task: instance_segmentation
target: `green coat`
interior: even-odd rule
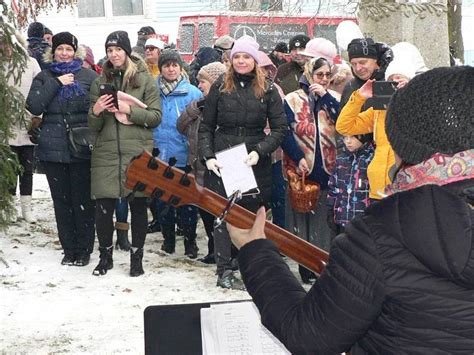
[[[103,74],[93,82],[90,90],[91,102],[88,119],[89,127],[98,133],[91,160],[91,199],[126,197],[131,191],[124,188],[125,176],[125,169],[130,160],[145,150],[151,151],[153,147],[152,130],[161,123],[161,105],[156,83],[148,73],[144,62],[132,57],[138,68],[136,79],[137,87],[130,87],[133,85],[121,84],[121,76],[109,68],[110,64],[106,62]],[[119,122],[111,112],[104,111],[97,117],[91,109],[99,98],[99,85],[106,82],[114,83],[116,87],[121,87],[121,91],[133,96],[146,104],[148,108],[131,107],[131,113],[128,118],[134,125],[125,125]],[[143,194],[136,192],[136,197],[143,197]],[[107,82],[106,73],[110,74]]]

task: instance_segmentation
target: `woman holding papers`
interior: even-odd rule
[[[336,148],[335,131],[334,123],[339,113],[339,102],[327,91],[331,77],[331,63],[326,59],[321,57],[312,59],[306,63],[304,72],[299,81],[300,89],[288,94],[285,98],[284,105],[291,132],[286,138],[282,145],[284,153],[284,174],[306,174],[306,179],[319,184],[321,192],[320,197],[313,210],[306,213],[299,213],[292,209],[290,201],[287,201],[286,223],[289,231],[296,234],[301,238],[325,250],[329,250],[331,238],[331,232],[326,222],[327,214],[326,201],[329,177],[335,169]],[[303,283],[311,283],[316,277],[301,265],[299,270]]]
[[[89,127],[97,132],[97,140],[92,155],[92,167],[91,171],[92,181],[92,198],[96,200],[96,228],[99,244],[100,260],[93,272],[94,275],[103,275],[113,268],[113,244],[112,239],[114,231],[113,216],[117,199],[126,197],[130,192],[124,188],[126,166],[133,157],[139,154],[145,149],[153,150],[152,129],[160,123],[161,117],[160,101],[153,78],[147,72],[146,64],[139,58],[131,54],[131,47],[127,32],[117,30],[107,37],[105,47],[107,56],[102,75],[94,81],[91,90],[91,107],[89,111]],[[147,228],[147,216],[146,197],[137,192],[135,198],[130,202],[132,242],[130,253],[131,259],[130,276],[138,276],[144,273],[142,265],[143,251]],[[100,89],[112,84],[118,92],[116,103],[113,95],[105,94]]]
[[[271,198],[271,154],[281,143],[287,131],[287,125],[279,93],[270,81],[266,80],[264,74],[258,66],[258,51],[259,45],[251,37],[245,36],[235,41],[230,57],[232,64],[225,74],[213,84],[206,99],[203,115],[203,120],[199,129],[199,150],[200,156],[205,162],[207,169],[204,178],[205,186],[225,197],[226,195],[219,170],[221,166],[216,158],[217,152],[245,143],[248,154],[243,160],[247,165],[252,167],[260,193],[246,196],[237,203],[250,210],[256,211],[260,205],[268,205]],[[224,224],[214,230],[216,260],[218,279],[217,285],[226,288],[243,288],[242,282],[232,273],[231,252],[231,242]],[[266,135],[264,131],[268,121],[272,133]]]

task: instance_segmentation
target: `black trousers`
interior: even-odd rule
[[[52,196],[59,239],[66,255],[77,255],[83,253],[92,253],[95,236],[95,206],[90,197],[90,189],[91,185],[90,174],[90,161],[85,161],[77,163],[55,163],[42,161],[41,164],[45,171]]]
[[[110,247],[113,243],[113,237],[114,229],[113,216],[116,206],[117,199],[110,198],[96,199],[96,219],[95,217],[97,232],[100,247]],[[130,201],[129,202],[131,217],[132,247],[143,248],[147,231],[147,225],[148,223],[146,198],[137,198],[137,197]]]
[[[34,162],[34,146],[10,146],[12,151],[17,154],[19,162],[23,170],[19,175],[20,195],[23,196],[28,196],[32,195],[33,172]],[[15,186],[12,185],[11,194],[15,196],[17,185],[15,180]]]

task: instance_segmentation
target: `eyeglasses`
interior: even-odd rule
[[[145,46],[145,51],[152,51],[159,48],[156,47],[148,46],[146,48]]]
[[[322,73],[324,72],[317,72],[319,73],[314,73],[315,76],[319,79],[323,79],[325,77],[329,79],[332,77],[332,73],[330,72]]]

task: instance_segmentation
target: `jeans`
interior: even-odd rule
[[[116,204],[115,208],[116,220],[117,222],[121,222],[126,223],[128,219],[128,202],[126,198],[118,198]]]

